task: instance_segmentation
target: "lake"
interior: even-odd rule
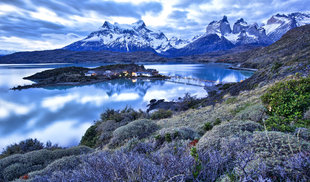
[[[68,66],[73,66],[72,64],[28,64],[10,65],[0,64],[0,150],[10,144],[29,138],[36,138],[43,142],[50,141],[65,147],[77,145],[88,127],[92,124],[99,118],[101,113],[107,109],[122,109],[127,106],[137,109],[146,110],[147,105],[151,99],[156,99],[175,100],[179,97],[183,97],[186,93],[198,97],[206,97],[207,93],[203,87],[198,85],[218,83],[237,82],[249,78],[253,72],[228,69],[228,65],[222,64],[171,64],[147,65],[144,67],[157,69],[159,73],[173,77],[175,79],[166,81],[160,80],[130,80],[128,79],[116,80],[89,85],[72,87],[66,86],[58,87],[34,88],[18,91],[9,90],[11,88],[18,85],[32,84],[31,81],[22,79],[23,77],[31,75],[37,72],[53,68]],[[100,65],[86,65],[81,64],[76,66],[95,67]]]

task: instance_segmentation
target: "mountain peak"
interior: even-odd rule
[[[206,29],[206,34],[218,34],[216,35],[220,36],[231,33],[231,28],[227,18],[227,16],[223,16],[223,19],[219,21],[214,21],[209,24]]]
[[[139,20],[131,25],[134,25],[132,26],[141,27],[146,27],[145,22],[143,20]]]
[[[227,22],[228,24],[228,19],[226,15],[224,15],[222,19],[222,22]]]
[[[109,28],[109,29],[113,27],[113,26],[109,21],[105,21],[103,25],[102,24],[102,28]]]

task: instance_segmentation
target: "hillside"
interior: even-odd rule
[[[89,128],[81,140],[81,145],[86,145],[97,150],[73,148],[64,150],[49,151],[45,149],[22,154],[11,155],[0,160],[0,180],[6,181],[15,179],[21,176],[31,181],[100,181],[104,179],[108,181],[223,181],[227,182],[242,181],[310,181],[309,169],[310,163],[310,54],[309,36],[310,29],[308,25],[290,31],[277,42],[267,47],[232,55],[227,57],[240,59],[231,61],[242,65],[258,68],[257,72],[249,79],[239,83],[221,86],[218,94],[214,93],[197,105],[196,100],[189,98],[183,98],[184,103],[193,107],[187,111],[176,113],[160,110],[153,113],[147,113],[127,108],[121,111],[108,110],[101,114],[100,119]],[[46,153],[52,153],[54,157],[44,161]]]
[[[259,70],[250,78],[239,84],[232,86],[229,90],[230,94],[235,94],[239,93],[239,91],[252,89],[260,85],[264,85],[277,79],[282,79],[290,75],[298,74],[302,76],[309,76],[310,72],[310,29],[310,25],[305,25],[291,30],[283,36],[280,40],[269,46],[264,48],[260,48],[237,54],[230,55],[221,57],[218,57],[218,60],[227,60],[226,62],[238,64],[242,67],[255,68]]]

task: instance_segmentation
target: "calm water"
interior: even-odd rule
[[[33,88],[20,91],[13,91],[8,89],[18,85],[31,84],[31,81],[21,79],[40,71],[57,67],[72,66],[64,64],[60,65],[50,64],[18,65],[0,65],[0,149],[4,148],[6,145],[23,140],[27,138],[36,138],[43,142],[45,142],[49,140],[62,146],[69,146],[76,145],[86,130],[94,121],[98,119],[101,113],[108,108],[121,109],[127,106],[137,109],[146,110],[146,106],[150,100],[154,98],[159,99],[172,100],[185,95],[185,93],[189,93],[198,97],[205,97],[207,94],[203,87],[167,81],[127,80],[115,80],[97,84],[74,87],[61,87]],[[229,70],[226,65],[212,64],[167,64],[165,65],[147,65],[146,68],[155,68],[161,73],[166,75],[183,77],[221,82],[237,82],[245,79],[251,76],[252,72]],[[78,66],[94,67],[99,65],[80,65]]]

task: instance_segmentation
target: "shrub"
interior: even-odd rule
[[[214,126],[217,125],[221,124],[221,119],[217,118],[216,119],[214,123]]]
[[[246,109],[250,106],[251,106],[251,103],[247,102],[248,103],[245,103],[236,107],[235,109],[231,110],[231,112],[234,116],[235,115],[242,111]]]
[[[237,83],[226,83],[221,86],[223,87],[220,87],[220,90],[226,90],[232,86],[236,84]]]
[[[254,132],[255,131],[264,128],[259,124],[254,122],[248,121],[233,121],[228,123],[224,123],[220,125],[214,126],[212,130],[208,132],[199,140],[198,147],[199,150],[205,150],[209,148],[220,149],[221,147],[221,141],[226,138],[228,138],[232,136],[240,136],[247,135]]]
[[[94,146],[95,148],[98,140],[98,135],[96,129],[97,129],[97,125],[93,125],[89,128],[88,128],[86,132],[82,138],[80,142],[80,145],[83,145],[94,148]]]
[[[66,156],[77,155],[88,153],[93,151],[93,150],[89,148],[84,146],[79,146],[81,147],[75,147],[67,149],[58,149],[53,151],[44,149],[35,151],[29,152],[25,154],[15,154],[0,160],[0,181],[9,181],[17,178],[32,171],[40,170],[44,168],[50,163],[56,160]]]
[[[169,110],[159,109],[159,110],[154,112],[154,113],[151,114],[151,119],[154,120],[162,119],[171,117],[173,113],[171,112],[173,111]]]
[[[76,166],[72,169],[68,169],[65,163],[60,164],[59,169],[57,169],[36,175],[31,179],[34,181],[102,181],[104,178],[104,181],[180,181],[185,181],[186,177],[191,176],[191,168],[193,165],[194,160],[190,155],[187,149],[184,145],[179,146],[175,143],[169,143],[171,144],[159,151],[154,152],[148,155],[139,152],[118,150],[114,152],[104,151],[97,152],[89,155],[81,156],[82,163]],[[177,146],[176,150],[170,150],[173,146]]]
[[[274,71],[278,71],[278,69],[284,64],[277,62],[275,62],[272,67],[271,70]]]
[[[203,129],[206,131],[208,131],[212,129],[213,127],[211,123],[210,122],[206,122],[208,123],[205,123]]]
[[[236,114],[235,119],[240,120],[249,120],[262,123],[261,121],[266,117],[266,111],[265,107],[261,104],[257,104],[250,106]]]
[[[143,111],[139,110],[140,111],[135,111],[135,110],[131,108],[126,107],[122,110],[107,109],[104,113],[102,113],[100,117],[102,122],[106,121],[111,120],[118,122],[122,121],[123,120],[127,120],[131,121],[135,120],[144,116],[145,114]]]
[[[171,134],[170,133],[166,133],[165,136],[165,141],[167,142],[171,142],[172,140]]]
[[[169,143],[170,142],[178,140],[193,140],[201,137],[200,136],[195,130],[187,127],[178,127],[180,128],[176,128],[170,129],[172,128],[167,129],[163,129],[159,131],[159,134],[155,136],[156,142],[157,140],[157,145],[162,145],[165,141]]]
[[[101,147],[109,143],[113,135],[113,131],[120,127],[125,125],[132,121],[137,119],[140,118],[145,118],[149,116],[144,112],[140,110],[139,111],[135,111],[134,109],[126,107],[122,110],[107,109],[106,111],[101,114],[101,119],[89,128],[87,130],[80,142],[81,145],[85,145],[94,148],[101,146]]]
[[[44,148],[54,150],[54,149],[58,149],[61,148],[57,145],[51,145],[53,144],[49,141],[47,142],[45,146],[44,145],[44,144],[36,139],[30,139],[32,138],[19,142],[17,145],[16,143],[11,145],[7,146],[0,156],[0,159],[14,154],[22,154],[33,151],[38,150],[40,150]]]
[[[114,146],[118,146],[125,143],[127,141],[126,140],[136,137],[139,139],[145,138],[146,137],[150,135],[155,131],[159,129],[159,126],[151,121],[146,119],[142,119],[140,120],[136,120],[124,126],[117,128],[113,133],[113,137],[110,142],[110,146],[112,147]]]
[[[272,130],[289,131],[293,131],[296,126],[309,127],[310,123],[309,120],[304,120],[303,118],[304,114],[310,106],[310,77],[297,80],[292,80],[278,83],[269,89],[261,98],[267,109],[270,116],[271,116],[266,122],[267,129]]]
[[[235,97],[229,97],[231,98],[226,98],[228,99],[224,102],[227,104],[233,104],[237,102],[237,98]]]

